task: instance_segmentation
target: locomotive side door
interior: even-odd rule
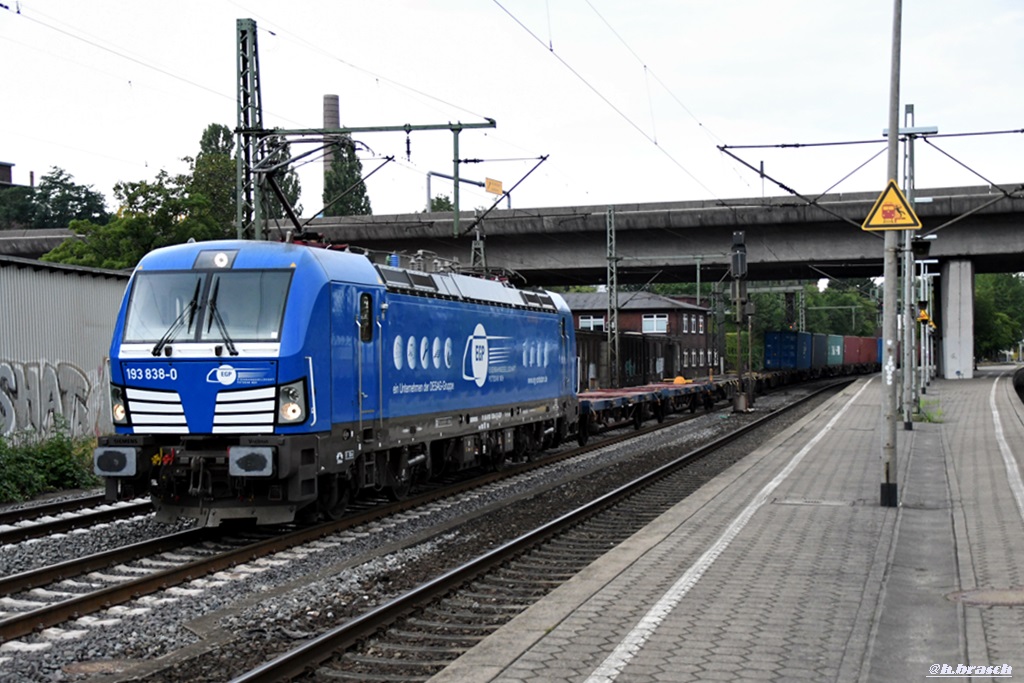
[[[573,381],[574,376],[578,377],[578,373],[575,368],[576,359],[574,354],[570,354],[569,334],[571,333],[571,318],[567,318],[563,313],[559,315],[560,349],[559,366],[561,375],[560,380],[560,392],[564,394],[570,391],[576,394],[576,388]]]
[[[381,291],[356,288],[356,312],[354,330],[356,345],[356,379],[355,386],[359,427],[365,441],[379,426],[381,417],[382,377],[381,371],[382,331],[379,313]]]

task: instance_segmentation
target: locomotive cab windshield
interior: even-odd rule
[[[286,270],[193,271],[178,272],[141,272],[137,274],[127,311],[123,342],[128,343],[153,343],[152,355],[158,355],[172,342],[207,342],[224,343],[231,352],[236,342],[278,342],[292,271]]]

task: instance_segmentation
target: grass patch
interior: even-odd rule
[[[50,434],[43,436],[24,432],[0,437],[0,503],[19,502],[47,492],[96,486],[101,482],[92,472],[92,450],[95,440],[90,437],[72,438],[65,422],[59,422]]]
[[[938,399],[921,399],[918,412],[914,416],[914,421],[933,423],[943,423],[943,417],[942,410]]]

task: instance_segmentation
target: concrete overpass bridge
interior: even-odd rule
[[[870,277],[883,275],[884,234],[860,229],[878,197],[878,193],[830,194],[810,200],[779,198],[493,211],[479,227],[485,238],[487,265],[517,271],[532,285],[596,284],[605,281],[608,255],[606,237],[610,208],[614,215],[619,282],[719,281],[728,274],[733,230],[744,230],[750,280],[783,279],[815,280],[824,277]],[[974,324],[973,287],[975,272],[1015,272],[1024,270],[1024,184],[1007,191],[993,186],[918,190],[915,209],[923,225],[916,236],[927,238],[928,258],[939,260],[938,308],[940,372],[947,378],[972,377],[974,364],[973,331]],[[349,217],[314,221],[310,227],[331,241],[410,253],[423,250],[469,262],[471,233],[475,231],[473,216],[462,214],[457,237],[451,214],[419,214],[402,216]]]
[[[884,234],[860,229],[879,193],[829,194],[809,201],[779,198],[495,211],[488,215],[483,225],[488,266],[515,270],[533,285],[595,284],[605,281],[607,260],[606,234],[609,208],[614,210],[619,282],[719,281],[728,274],[732,231],[744,230],[750,280],[785,279],[815,280],[822,277],[871,277],[883,275]],[[973,331],[974,324],[973,285],[975,272],[1015,272],[1024,270],[1024,184],[1007,191],[992,186],[918,190],[915,209],[923,225],[917,236],[928,236],[928,258],[939,260],[937,321],[940,327],[937,356],[941,373],[947,378],[972,377],[974,364]],[[470,255],[469,236],[454,237],[452,215],[422,214],[405,216],[352,217],[314,221],[311,227],[331,240],[410,253],[423,249],[467,262]],[[473,216],[461,215],[460,233],[473,226]]]
[[[697,281],[708,281],[721,279],[728,271],[732,231],[745,230],[750,280],[882,276],[883,233],[862,231],[859,227],[877,199],[877,193],[826,194],[812,203],[791,197],[784,197],[527,209],[495,210],[481,224],[488,266],[516,271],[532,286],[599,284],[605,280],[607,263],[606,232],[608,209],[614,210],[620,283]],[[1024,270],[1024,190],[1007,194],[992,186],[917,190],[917,196],[932,199],[915,207],[924,227],[917,234],[931,234],[929,259],[971,261],[976,272],[1013,272]],[[380,251],[412,253],[422,250],[470,264],[472,233],[454,237],[451,212],[313,219],[307,229],[331,240]],[[71,236],[67,230],[0,231],[0,254],[36,258]],[[460,214],[460,233],[475,224],[472,212]]]
[[[811,203],[788,197],[605,206],[495,210],[482,223],[488,265],[518,271],[529,284],[542,286],[602,283],[605,279],[607,262],[606,231],[608,208],[613,208],[620,281],[630,283],[696,281],[699,264],[701,281],[718,280],[728,273],[732,231],[745,230],[750,279],[805,279],[882,276],[883,233],[860,230],[879,193],[828,194]],[[970,260],[977,272],[1013,272],[1024,269],[1024,191],[1008,195],[992,186],[917,190],[917,196],[932,199],[915,207],[924,227],[917,234],[934,233],[928,258]],[[472,234],[454,237],[451,213],[423,214],[314,219],[308,228],[330,240],[385,251],[412,253],[422,249],[469,264]],[[464,212],[460,216],[460,233],[474,224],[474,215]]]
[[[750,280],[873,277],[883,274],[883,235],[860,230],[879,193],[826,194],[811,201],[789,197],[555,208],[495,210],[478,226],[485,237],[487,265],[519,272],[530,286],[597,284],[605,281],[607,261],[606,235],[609,210],[613,210],[620,283],[718,281],[727,275],[733,230],[745,230]],[[924,226],[916,234],[930,236],[928,257],[940,261],[940,313],[943,371],[947,377],[971,377],[973,370],[973,277],[976,272],[1024,272],[1024,184],[1007,191],[991,186],[917,190],[916,210]],[[422,251],[470,264],[474,215],[462,212],[457,236],[452,213],[326,218],[313,220],[307,228],[328,240],[381,251],[411,254]],[[0,231],[0,254],[36,258],[69,237],[68,231]]]

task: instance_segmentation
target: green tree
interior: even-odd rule
[[[431,199],[430,210],[432,212],[454,212],[454,206],[449,195],[437,195]]]
[[[53,166],[50,172],[42,176],[35,194],[35,201],[37,208],[33,227],[44,228],[67,228],[73,220],[86,220],[94,222],[105,222],[109,216],[106,210],[104,196],[90,187],[73,183],[73,176],[62,169]]]
[[[210,124],[203,132],[200,142],[200,151],[194,159],[186,158],[190,165],[191,177],[188,183],[188,194],[198,201],[199,197],[204,197],[207,203],[206,209],[214,220],[224,227],[225,232],[229,233],[236,219],[236,170],[235,159],[233,155],[234,145],[233,132],[227,127],[220,124]]]
[[[981,358],[996,358],[999,352],[1014,347],[1024,336],[1024,282],[1018,274],[984,274],[975,276],[974,344],[976,357]]]
[[[27,229],[31,227],[36,211],[36,206],[34,200],[34,188],[15,186],[0,190],[0,230]]]
[[[814,291],[808,298],[807,325],[810,331],[832,334],[861,336],[875,336],[878,326],[878,303],[870,297],[871,286],[858,281],[835,280],[831,282],[828,288],[823,292]]]
[[[367,215],[371,213],[370,203],[362,177],[362,164],[356,154],[356,143],[347,135],[341,135],[335,149],[331,166],[325,174],[323,199],[325,207],[323,215],[331,216]]]
[[[86,221],[74,221],[71,226],[79,238],[68,240],[44,256],[43,260],[96,267],[119,269],[134,267],[147,252],[160,247],[186,242],[190,238],[200,241],[230,237],[234,233],[230,227],[218,222],[209,210],[209,202],[204,196],[191,196],[188,191],[189,176],[170,176],[162,170],[155,180],[116,184],[114,191],[121,207],[116,217],[104,225]]]
[[[0,227],[7,229],[19,226],[28,229],[67,228],[73,220],[86,220],[96,223],[105,223],[109,217],[106,209],[104,196],[90,187],[75,183],[72,175],[61,168],[53,167],[48,173],[42,176],[36,188],[9,188],[0,194]]]

